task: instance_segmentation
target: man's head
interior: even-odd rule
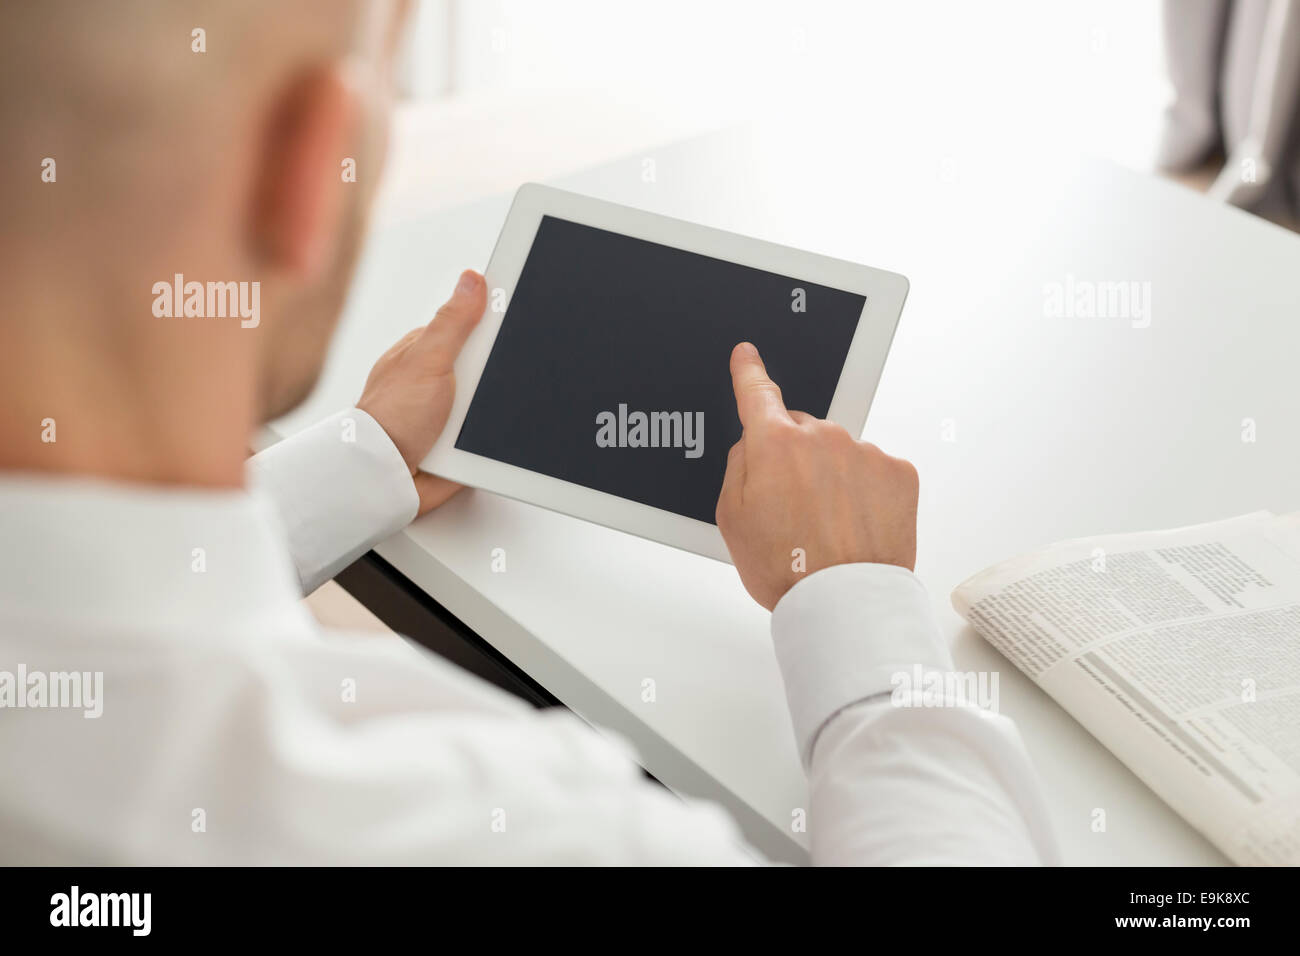
[[[0,5],[0,123],[7,139],[0,170],[0,260],[11,308],[0,322],[0,377],[18,386],[0,386],[14,419],[0,419],[6,444],[31,442],[33,421],[64,416],[63,450],[32,449],[39,457],[0,451],[9,467],[42,467],[40,454],[63,470],[99,470],[63,460],[103,457],[110,440],[134,448],[135,463],[107,471],[147,477],[150,459],[177,453],[185,426],[208,429],[219,442],[300,402],[315,382],[350,279],[385,148],[392,62],[406,6],[397,0],[224,0],[179,4],[156,0],[44,0]],[[186,315],[211,295],[191,299],[189,283],[258,283],[257,325],[234,316]],[[179,273],[181,298],[160,304],[156,287],[173,286]]]

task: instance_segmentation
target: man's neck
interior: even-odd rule
[[[43,322],[39,313],[28,312],[29,319],[0,330],[0,470],[86,476],[142,483],[229,488],[243,486],[248,440],[256,417],[251,396],[256,393],[254,352],[238,338],[239,331],[203,326],[204,319],[165,319],[96,325]]]

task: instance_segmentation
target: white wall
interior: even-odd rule
[[[657,109],[667,108],[720,121],[757,113],[788,116],[794,124],[808,106],[842,115],[844,122],[875,125],[899,135],[924,126],[950,128],[954,137],[1003,131],[1057,139],[1140,165],[1155,135],[1163,94],[1158,0],[895,0],[891,2],[720,0],[424,0],[413,37],[412,63],[423,67],[422,95],[563,91],[603,92]]]

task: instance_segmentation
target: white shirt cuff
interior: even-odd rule
[[[415,518],[419,502],[414,482],[399,451],[381,426],[366,412],[352,407],[275,444],[249,460],[250,473],[255,489],[272,497],[287,532],[288,544],[304,593],[310,593],[379,542],[401,530]]]
[[[937,628],[927,592],[912,572],[893,565],[860,563],[835,566],[815,572],[794,585],[778,602],[772,613],[772,637],[785,688],[801,758],[807,769],[818,734],[831,718],[855,703],[892,690],[894,674],[911,674],[917,665],[928,670],[951,670],[951,656]]]

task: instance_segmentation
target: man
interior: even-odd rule
[[[421,651],[321,633],[297,599],[375,543],[448,499],[458,488],[417,468],[444,424],[454,392],[453,361],[486,306],[482,277],[466,271],[446,305],[378,360],[355,407],[245,462],[251,429],[297,405],[316,380],[359,244],[374,175],[341,183],[342,161],[373,172],[382,164],[391,59],[404,11],[366,0],[92,4],[6,4],[0,17],[4,77],[3,264],[7,306],[0,332],[0,675],[22,690],[0,709],[0,750],[9,769],[0,785],[0,854],[9,863],[738,863],[756,859],[720,809],[685,802],[641,778],[629,752],[564,713],[540,714]],[[966,708],[896,708],[888,702],[892,672],[952,666],[914,575],[916,472],[832,425],[787,408],[754,348],[740,343],[730,359],[743,438],[732,450],[716,515],[745,589],[773,614],[773,638],[810,787],[809,828],[814,863],[1038,863],[1056,859],[1046,814],[1018,735],[1005,718]],[[240,308],[193,315],[165,300],[175,275],[240,291]],[[807,550],[807,573],[790,570],[791,541]]]

